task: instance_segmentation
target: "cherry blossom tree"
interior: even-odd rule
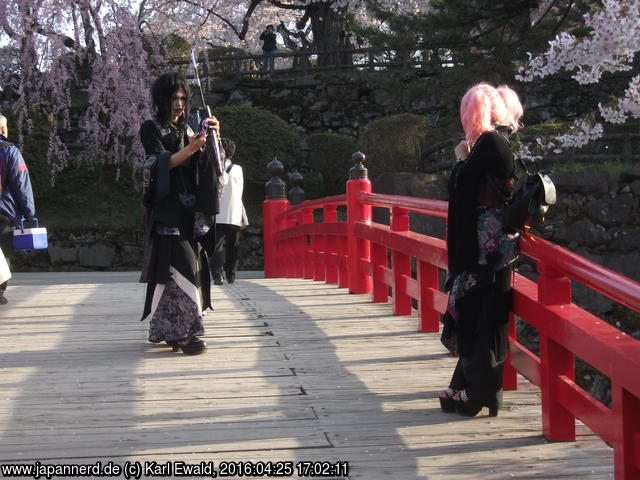
[[[539,143],[558,154],[563,148],[580,147],[601,136],[605,130],[602,122],[597,120],[598,115],[603,121],[619,125],[631,118],[640,118],[640,77],[635,56],[640,49],[640,3],[636,0],[603,0],[601,8],[584,15],[584,25],[589,33],[582,38],[563,31],[550,42],[546,52],[538,56],[530,56],[528,64],[520,69],[517,79],[527,82],[555,75],[563,71],[572,72],[572,77],[579,85],[587,85],[605,82],[608,74],[619,72],[628,72],[630,79],[623,93],[607,103],[599,103],[593,113],[586,118],[581,118],[575,121],[567,133],[557,136],[547,144]]]
[[[377,20],[370,15],[367,4],[373,0],[205,0],[143,0],[140,11],[140,17],[144,19],[145,26],[151,29],[166,28],[167,23],[177,32],[194,44],[201,44],[210,41],[243,47],[254,52],[260,49],[259,35],[267,24],[295,25],[300,31],[310,28],[320,64],[326,53],[340,49],[340,34],[348,28],[348,20],[356,18],[358,22],[366,23]],[[398,13],[411,14],[426,10],[429,0],[408,0],[401,2],[389,0],[374,0],[381,7]],[[287,28],[288,39],[292,37],[291,30]]]
[[[49,148],[49,160],[54,171],[65,167],[69,155],[68,148],[62,139],[71,126],[72,96],[86,96],[87,111],[80,113],[82,132],[79,138],[87,157],[102,158],[108,166],[115,166],[138,153],[139,145],[133,141],[142,118],[149,115],[148,99],[149,69],[138,20],[128,0],[13,0],[5,6],[4,14],[0,19],[0,37],[17,56],[12,68],[0,70],[0,84],[11,98],[12,108],[18,119],[18,140],[21,144],[30,128],[29,112],[33,105],[45,103],[49,105],[56,120],[51,126]]]

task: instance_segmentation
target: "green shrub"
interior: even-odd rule
[[[558,122],[554,123],[550,122],[551,123],[543,123],[531,125],[524,128],[519,132],[522,135],[534,135],[543,137],[561,134],[567,131],[569,127],[569,123],[565,122]]]
[[[404,113],[381,118],[374,121],[365,128],[360,137],[358,143],[359,148],[367,157],[366,165],[372,178],[384,172],[408,172],[417,171],[421,161],[421,148],[427,136],[427,125],[425,117],[416,114]]]
[[[323,191],[321,195],[333,195],[340,194],[345,192],[345,184],[348,179],[349,170],[353,165],[352,154],[357,151],[357,147],[356,142],[349,138],[335,133],[316,133],[309,136],[308,143],[310,149],[309,162],[309,167],[316,172],[321,174],[323,182]]]
[[[243,167],[245,179],[249,181],[262,184],[270,178],[266,168],[267,164],[276,157],[285,165],[285,171],[290,171],[292,167],[299,165],[301,154],[299,137],[291,127],[279,117],[264,110],[248,106],[230,106],[216,109],[214,113],[219,118],[221,125],[221,135],[232,139],[237,145],[234,160]]]
[[[43,223],[53,232],[59,230],[90,229],[124,231],[140,229],[142,224],[142,207],[141,194],[132,190],[126,181],[106,182],[103,164],[97,163],[93,169],[89,169],[80,161],[72,161],[68,167],[57,174],[55,185],[44,198],[36,201],[37,213]]]

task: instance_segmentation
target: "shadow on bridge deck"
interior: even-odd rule
[[[350,462],[349,478],[375,479],[555,479],[566,478],[603,479],[612,477],[612,452],[607,446],[581,426],[578,443],[547,443],[541,435],[538,390],[522,379],[518,391],[505,393],[506,408],[496,419],[485,416],[469,419],[441,413],[435,393],[446,385],[454,364],[434,334],[418,333],[416,318],[391,316],[390,306],[369,304],[367,296],[352,295],[333,286],[307,280],[250,278],[245,274],[233,285],[213,288],[216,311],[206,314],[208,353],[192,358],[146,342],[148,323],[139,322],[144,292],[135,273],[48,273],[17,275],[7,293],[11,303],[0,308],[0,463],[108,463],[141,462],[141,466],[170,462],[233,461]]]

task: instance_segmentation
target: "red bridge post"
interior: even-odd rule
[[[614,458],[615,478],[623,480],[634,480],[640,478],[640,414],[640,399],[619,385],[612,381],[612,402],[614,441]]]
[[[285,226],[286,220],[281,214],[289,209],[289,202],[286,197],[285,186],[285,182],[278,176],[284,172],[283,165],[276,158],[266,167],[273,176],[265,185],[266,198],[263,204],[263,240],[264,266],[265,278],[277,278],[284,275],[284,259],[280,254],[280,249],[276,241],[277,233]]]
[[[349,288],[350,293],[362,294],[371,292],[371,276],[362,271],[362,260],[368,262],[370,258],[370,241],[358,238],[355,234],[356,222],[362,221],[371,222],[371,206],[362,204],[358,199],[359,192],[371,193],[371,184],[368,178],[367,171],[363,164],[366,157],[363,153],[357,152],[352,156],[356,164],[350,171],[350,179],[347,183],[347,213]]]
[[[303,278],[308,279],[314,279],[314,257],[313,250],[316,239],[314,235],[309,235],[308,237],[304,236],[302,239],[303,254],[301,260],[303,263]],[[306,208],[302,210],[302,224],[308,225],[314,223],[313,210],[310,208]]]
[[[559,396],[560,389],[558,384],[562,376],[573,381],[575,377],[574,356],[570,351],[541,332],[539,341],[541,365],[541,395],[543,434],[547,439],[557,441],[575,441],[575,417],[563,406]],[[541,262],[538,262],[538,270],[540,274],[538,281],[538,299],[541,304],[549,306],[556,306],[567,305],[571,303],[571,284],[569,279],[561,272]]]
[[[339,252],[338,238],[333,235],[326,235],[324,242],[324,249],[325,253],[324,257],[325,269],[326,274],[325,279],[326,283],[333,284],[339,284],[339,263],[338,250]],[[324,209],[324,223],[336,223],[338,218],[337,215],[337,205],[327,205]]]
[[[392,255],[393,281],[393,311],[394,315],[411,315],[411,298],[407,293],[407,286],[406,279],[411,277],[411,260],[409,255],[393,250]],[[408,210],[397,207],[392,207],[391,212],[391,221],[390,230],[393,232],[409,232],[409,219]]]

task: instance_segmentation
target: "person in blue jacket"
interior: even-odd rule
[[[35,210],[35,204],[28,169],[18,148],[8,141],[8,129],[6,117],[0,114],[0,246],[5,254],[13,250],[12,240],[13,232],[22,217],[27,218],[33,217]],[[0,285],[0,305],[5,305],[8,301],[4,295],[8,281]]]

